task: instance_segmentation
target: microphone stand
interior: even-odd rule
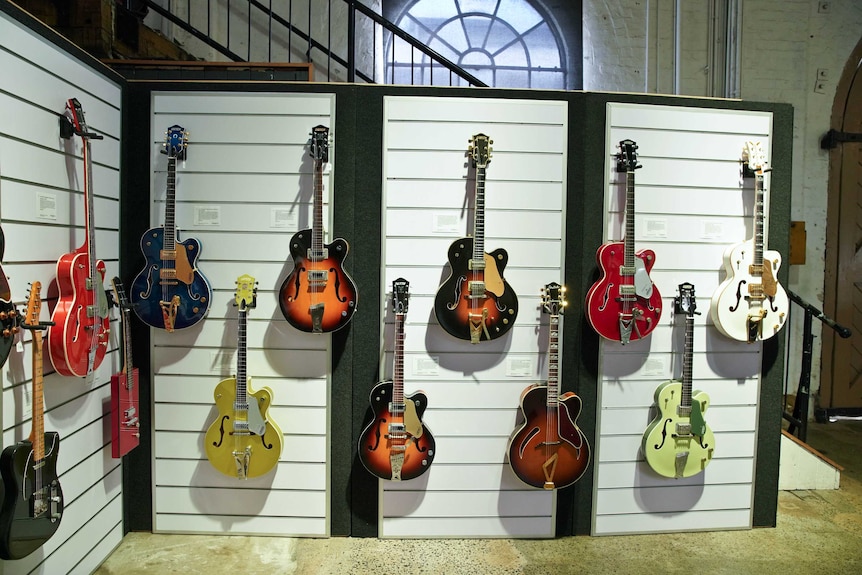
[[[834,330],[843,338],[849,338],[852,334],[851,330],[839,324],[827,316],[820,310],[809,303],[787,288],[787,296],[805,311],[803,331],[803,340],[802,363],[796,396],[792,413],[783,412],[783,418],[790,422],[788,432],[794,435],[794,429],[798,426],[799,432],[795,434],[801,441],[805,442],[807,437],[808,412],[810,397],[810,381],[813,352],[812,318],[816,318]]]

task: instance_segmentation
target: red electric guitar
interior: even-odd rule
[[[75,135],[80,136],[83,144],[84,176],[85,234],[84,244],[73,252],[62,255],[57,263],[56,274],[59,293],[57,302],[51,317],[52,324],[47,331],[48,349],[51,362],[57,372],[65,376],[85,377],[100,365],[105,355],[109,337],[109,318],[107,297],[103,283],[106,269],[105,262],[96,259],[95,253],[94,200],[92,190],[92,161],[90,155],[90,140],[104,138],[88,130],[80,103],[72,97],[67,104],[68,116],[61,117],[61,137],[69,138]]]
[[[138,446],[140,441],[140,428],[138,399],[139,395],[138,389],[139,369],[133,366],[130,325],[131,311],[131,306],[120,279],[116,276],[112,281],[113,290],[120,310],[123,339],[122,345],[123,355],[122,370],[111,377],[111,391],[112,457],[119,458],[126,454],[132,449]]]
[[[343,262],[348,252],[348,244],[343,238],[336,238],[329,244],[324,244],[323,213],[323,167],[328,162],[329,128],[319,125],[312,129],[310,154],[314,159],[314,188],[313,227],[296,233],[290,240],[290,251],[295,267],[280,288],[279,300],[282,313],[292,326],[302,331],[314,333],[332,332],[344,327],[351,319],[356,310],[358,296],[355,284],[343,268]]]
[[[534,487],[548,489],[562,488],[576,482],[585,472],[591,457],[591,450],[586,437],[576,424],[576,420],[581,410],[581,400],[573,391],[559,395],[559,319],[565,304],[562,287],[556,282],[547,285],[543,291],[543,308],[550,316],[547,385],[535,384],[522,391],[519,418],[524,422],[514,433],[509,443],[508,460],[515,474],[524,482]]]
[[[596,258],[603,275],[591,288],[586,297],[586,311],[587,317],[594,330],[603,337],[625,344],[645,337],[657,327],[661,314],[661,295],[648,275],[655,262],[655,253],[648,248],[635,252],[635,222],[634,213],[635,170],[639,167],[636,155],[637,146],[633,140],[622,140],[620,144],[620,151],[617,155],[617,172],[626,172],[625,233],[623,242],[611,242],[603,244],[598,250]]]

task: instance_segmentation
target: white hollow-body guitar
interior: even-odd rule
[[[754,236],[748,240],[729,247],[724,254],[725,279],[713,294],[710,309],[712,321],[721,333],[730,338],[748,343],[752,343],[770,338],[778,333],[786,322],[789,303],[788,296],[776,277],[781,264],[781,255],[777,251],[765,249],[767,244],[767,228],[765,214],[766,189],[764,184],[765,158],[760,142],[749,142],[744,146],[743,161],[755,175],[755,199]]]

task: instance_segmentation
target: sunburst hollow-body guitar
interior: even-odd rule
[[[248,311],[256,306],[255,279],[248,275],[238,277],[235,301],[238,308],[237,376],[222,380],[215,388],[214,396],[218,414],[207,430],[204,441],[206,456],[214,468],[223,474],[243,480],[263,475],[275,468],[281,456],[283,443],[282,432],[276,423],[269,416],[268,410],[272,402],[272,390],[266,387],[254,392],[250,386],[251,382],[247,375],[247,333]]]
[[[329,128],[321,125],[312,128],[310,153],[314,160],[314,182],[313,227],[296,233],[290,240],[290,253],[295,266],[280,288],[279,303],[283,315],[292,326],[302,331],[312,333],[323,333],[335,331],[347,325],[352,318],[357,308],[358,293],[354,282],[344,269],[343,264],[348,252],[348,244],[343,238],[337,238],[328,244],[324,244],[323,207],[323,169],[329,158]]]
[[[184,129],[177,124],[167,129],[163,152],[167,154],[167,183],[164,226],[148,229],[141,237],[140,246],[146,261],[145,268],[133,279],[130,294],[134,312],[146,324],[169,332],[190,327],[203,320],[211,305],[212,290],[208,280],[199,270],[197,265],[201,250],[201,243],[194,237],[179,241],[175,215],[177,168],[177,162],[186,159],[188,151],[188,137]]]
[[[551,489],[566,487],[577,481],[585,472],[591,457],[591,449],[585,436],[575,423],[582,407],[580,398],[570,391],[559,395],[559,321],[565,301],[562,286],[554,282],[544,287],[543,308],[550,316],[547,384],[535,384],[525,389],[521,394],[519,418],[524,422],[514,432],[508,445],[508,461],[517,477],[532,487]]]
[[[108,302],[104,284],[106,269],[105,262],[96,258],[96,237],[93,217],[95,204],[92,187],[92,161],[89,141],[103,139],[101,135],[91,132],[86,124],[81,104],[73,98],[67,101],[67,115],[61,116],[61,136],[68,139],[77,134],[82,140],[84,167],[85,238],[83,245],[58,259],[56,269],[58,299],[51,316],[52,325],[48,328],[47,335],[49,358],[56,372],[65,376],[85,377],[99,367],[106,353],[109,340],[110,322]]]
[[[729,247],[724,254],[725,279],[713,294],[710,309],[710,314],[714,324],[721,333],[735,340],[752,343],[773,337],[781,330],[788,317],[789,298],[776,277],[781,264],[780,252],[765,249],[767,244],[767,230],[765,210],[766,198],[765,173],[765,155],[760,142],[746,142],[743,154],[743,173],[753,175],[755,179],[755,202],[754,235],[751,239]]]
[[[679,285],[679,294],[675,301],[675,313],[685,316],[685,345],[683,359],[682,379],[663,382],[655,391],[655,403],[658,413],[644,433],[642,448],[646,461],[655,472],[665,477],[676,478],[688,477],[702,472],[712,459],[715,439],[712,431],[705,421],[705,413],[709,405],[709,396],[704,392],[692,390],[693,339],[696,304],[693,284],[685,283]]]
[[[404,278],[394,280],[392,298],[396,319],[395,354],[393,380],[379,382],[372,390],[369,398],[374,417],[360,435],[358,447],[359,458],[368,471],[381,479],[398,481],[416,478],[428,470],[433,460],[436,449],[435,438],[421,419],[428,404],[427,397],[421,390],[405,398],[404,391],[404,322],[408,306],[409,284]]]
[[[482,133],[473,136],[468,151],[476,170],[473,236],[464,237],[452,243],[448,252],[448,257],[451,273],[439,288],[435,297],[434,310],[438,323],[449,335],[475,343],[500,338],[509,331],[516,320],[518,309],[517,295],[502,275],[508,261],[508,253],[502,248],[486,254],[484,245],[486,169],[490,161],[492,140]]]
[[[41,284],[35,281],[31,286],[25,321],[22,326],[33,334],[32,365],[33,369],[32,394],[32,428],[28,439],[6,447],[0,456],[0,472],[2,476],[4,491],[2,507],[0,511],[0,559],[20,559],[32,553],[50,539],[57,530],[64,510],[64,499],[57,472],[57,462],[60,440],[58,432],[44,431],[43,368],[42,330],[49,324],[40,323],[41,299]]]
[[[636,154],[637,146],[633,140],[622,140],[620,144],[620,151],[617,157],[617,171],[626,173],[625,233],[623,242],[611,242],[603,244],[597,251],[596,259],[601,272],[601,278],[593,284],[586,296],[586,315],[591,326],[602,337],[625,344],[645,337],[657,327],[661,314],[661,296],[649,275],[655,263],[655,253],[650,249],[635,250],[635,171],[639,167]]]

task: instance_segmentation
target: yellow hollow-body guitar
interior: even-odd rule
[[[663,383],[656,389],[655,398],[658,414],[645,431],[642,448],[647,463],[659,475],[672,478],[690,477],[703,471],[712,459],[714,448],[714,435],[706,423],[704,416],[709,404],[709,398],[706,393],[692,390],[693,332],[696,305],[693,284],[684,283],[679,285],[679,296],[675,298],[675,313],[686,315],[685,343],[682,380],[671,380]]]
[[[246,367],[247,347],[247,310],[256,306],[256,291],[254,278],[245,274],[237,279],[236,302],[238,309],[238,344],[236,377],[224,379],[215,387],[214,396],[219,415],[209,427],[205,436],[205,449],[207,457],[214,468],[226,475],[244,479],[258,477],[271,471],[279,461],[283,446],[282,433],[277,424],[268,417],[268,410],[272,400],[272,392],[267,386],[256,392],[251,389]]]

